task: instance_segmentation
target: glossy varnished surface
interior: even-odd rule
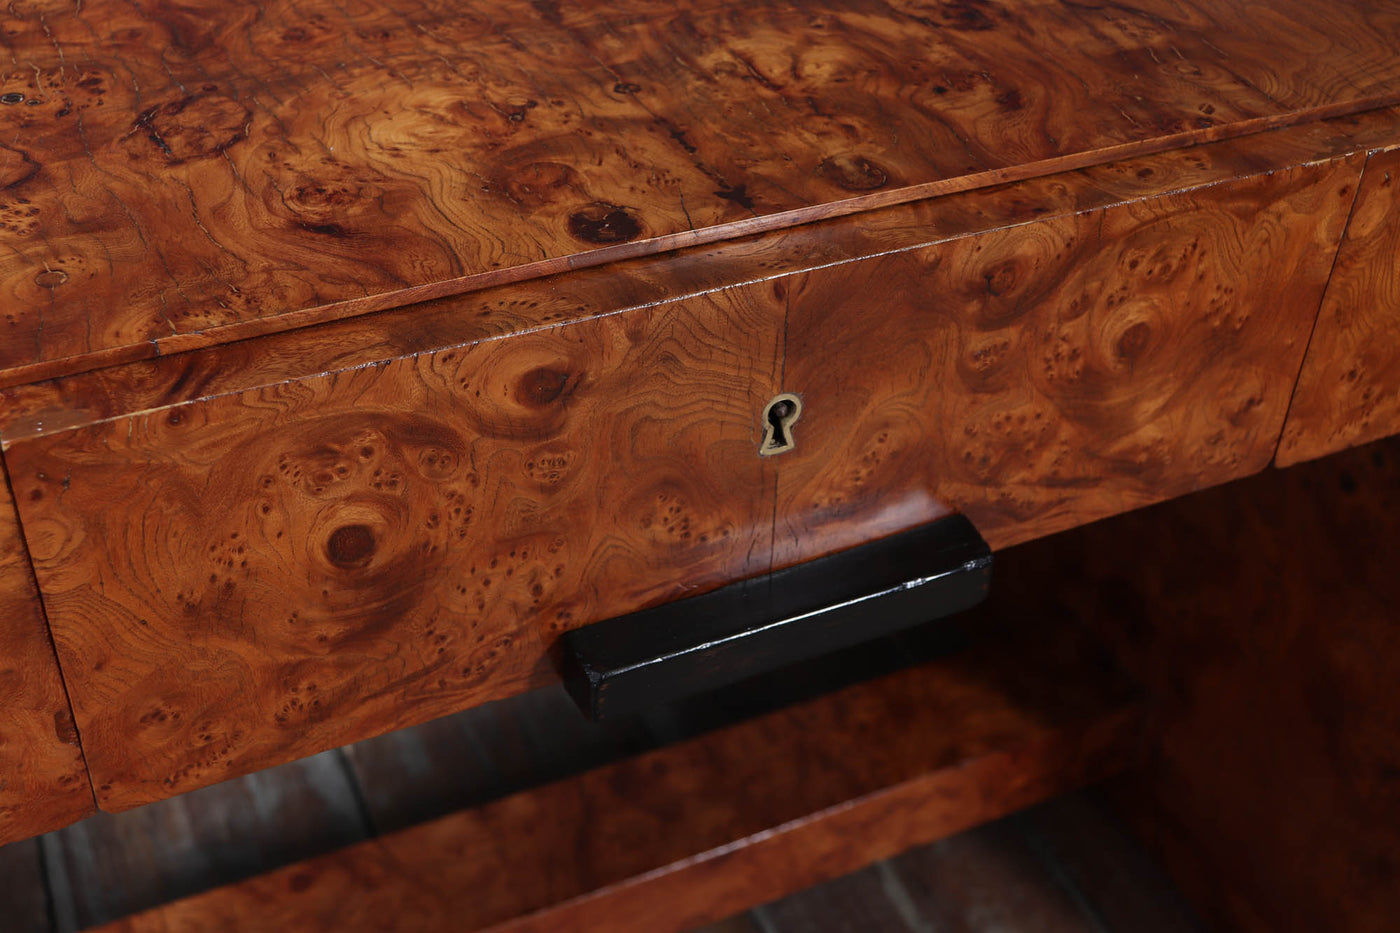
[[[103,808],[123,808],[518,691],[544,674],[546,648],[559,631],[767,568],[771,527],[771,463],[752,455],[758,438],[754,417],[773,390],[777,320],[757,310],[750,295],[731,295],[606,318],[153,414],[66,435],[75,447],[23,458],[30,547],[38,562],[58,647]]]
[[[1125,767],[1141,750],[1140,723],[1132,692],[1090,643],[1040,635],[1013,639],[853,687],[616,764],[131,918],[105,929],[128,931],[234,930],[255,928],[342,931],[388,928],[681,932],[1014,810]]]
[[[8,383],[407,303],[481,283],[808,220],[816,217],[1394,102],[1400,95],[1394,7],[1378,2],[1139,0],[1124,4],[826,0],[820,3],[674,4],[642,0],[610,5],[500,0],[470,7],[433,0],[396,0],[388,4],[157,2],[23,0],[9,6],[0,54],[0,292],[7,307],[0,359]]]
[[[0,845],[59,827],[93,813],[94,803],[77,734],[35,588],[33,576],[8,491],[0,480]]]
[[[614,314],[149,411],[12,440],[5,450],[102,807],[120,809],[516,692],[548,675],[545,650],[565,630],[860,543],[964,509],[993,547],[1034,537],[1260,468],[1268,461],[1361,163],[1349,156],[1089,212],[1041,220]],[[758,457],[764,404],[782,389],[807,400],[794,452]],[[486,305],[491,311],[608,309],[534,286]],[[209,392],[197,381],[177,380],[176,389]],[[645,290],[626,276],[612,288]]]
[[[846,649],[964,611],[985,599],[992,576],[992,554],[971,523],[960,515],[952,515],[908,531],[742,581],[702,594],[566,632],[560,639],[561,673],[567,690],[590,720],[616,719],[683,697],[724,688],[750,677],[780,670],[809,659],[840,654]]]
[[[855,545],[877,531],[896,531],[929,495],[961,509],[995,548],[1034,538],[1256,471],[1269,463],[1355,186],[1360,161],[1348,159],[988,233],[894,256],[799,274],[786,282],[784,386],[804,396],[803,447],[784,459],[779,471],[774,554],[778,564],[812,556],[815,540],[830,547]]]
[[[382,313],[96,371],[78,376],[0,390],[0,437],[9,443],[124,415],[563,324],[880,254],[928,246],[971,234],[1012,227],[1167,194],[1185,192],[1270,171],[1367,152],[1400,143],[1400,111],[1381,110],[1004,185],[796,227],[789,230],[557,275]]]
[[[1279,465],[1289,465],[1400,432],[1400,149],[1379,153],[1369,159],[1298,383],[1278,453]]]

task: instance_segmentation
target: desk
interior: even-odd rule
[[[1289,463],[1396,431],[1395,186],[1400,74],[1395,10],[1382,3],[1184,4],[812,3],[584,6],[505,2],[464,12],[455,5],[121,4],[99,0],[76,8],[36,1],[14,7],[0,105],[0,215],[6,326],[0,348],[0,430],[13,507],[1,523],[6,697],[0,833],[14,839],[75,820],[95,806],[117,811],[518,692],[554,678],[547,652],[563,630],[802,561],[961,510],[998,549],[1264,469],[1276,455]],[[803,401],[792,451],[760,457],[766,405],[783,392]]]

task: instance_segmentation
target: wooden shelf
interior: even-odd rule
[[[1144,744],[1135,692],[1093,647],[1066,631],[980,639],[966,652],[863,682],[677,743],[131,917],[103,929],[112,931],[251,929],[358,930],[441,927],[448,917],[454,930],[682,930],[716,920],[1118,772],[1136,759]]]

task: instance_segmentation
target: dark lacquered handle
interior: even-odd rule
[[[620,716],[822,655],[972,607],[987,596],[993,559],[989,547],[966,518],[956,515],[893,536],[700,595],[598,623],[565,634],[561,646],[565,685],[588,717],[594,720]]]

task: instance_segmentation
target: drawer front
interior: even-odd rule
[[[756,414],[775,390],[778,319],[767,304],[744,306],[746,293],[653,308],[120,419],[8,451],[22,486],[29,538],[101,806],[122,809],[520,691],[546,674],[546,649],[561,630],[681,595],[689,588],[768,571],[773,485],[771,461],[758,459]]]
[[[980,234],[504,339],[137,414],[11,444],[6,453],[101,805],[127,807],[519,691],[550,676],[546,653],[560,631],[849,546],[964,509],[994,546],[1015,542],[1258,469],[1269,460],[1356,177],[1355,164],[1337,162]],[[760,458],[765,404],[781,390],[801,397],[792,451]]]
[[[1400,149],[1374,155],[1368,162],[1299,380],[1278,453],[1280,466],[1311,459],[1400,432]]]
[[[48,634],[12,502],[6,488],[0,484],[0,845],[61,827],[94,812],[93,799],[78,738]]]
[[[1270,461],[1356,182],[1357,163],[1338,161],[988,233],[884,258],[795,275],[789,284],[784,386],[803,395],[802,454],[783,462],[778,493],[775,563],[810,557],[818,545],[838,549],[918,521],[930,494],[964,512],[995,549],[1258,471]]]

